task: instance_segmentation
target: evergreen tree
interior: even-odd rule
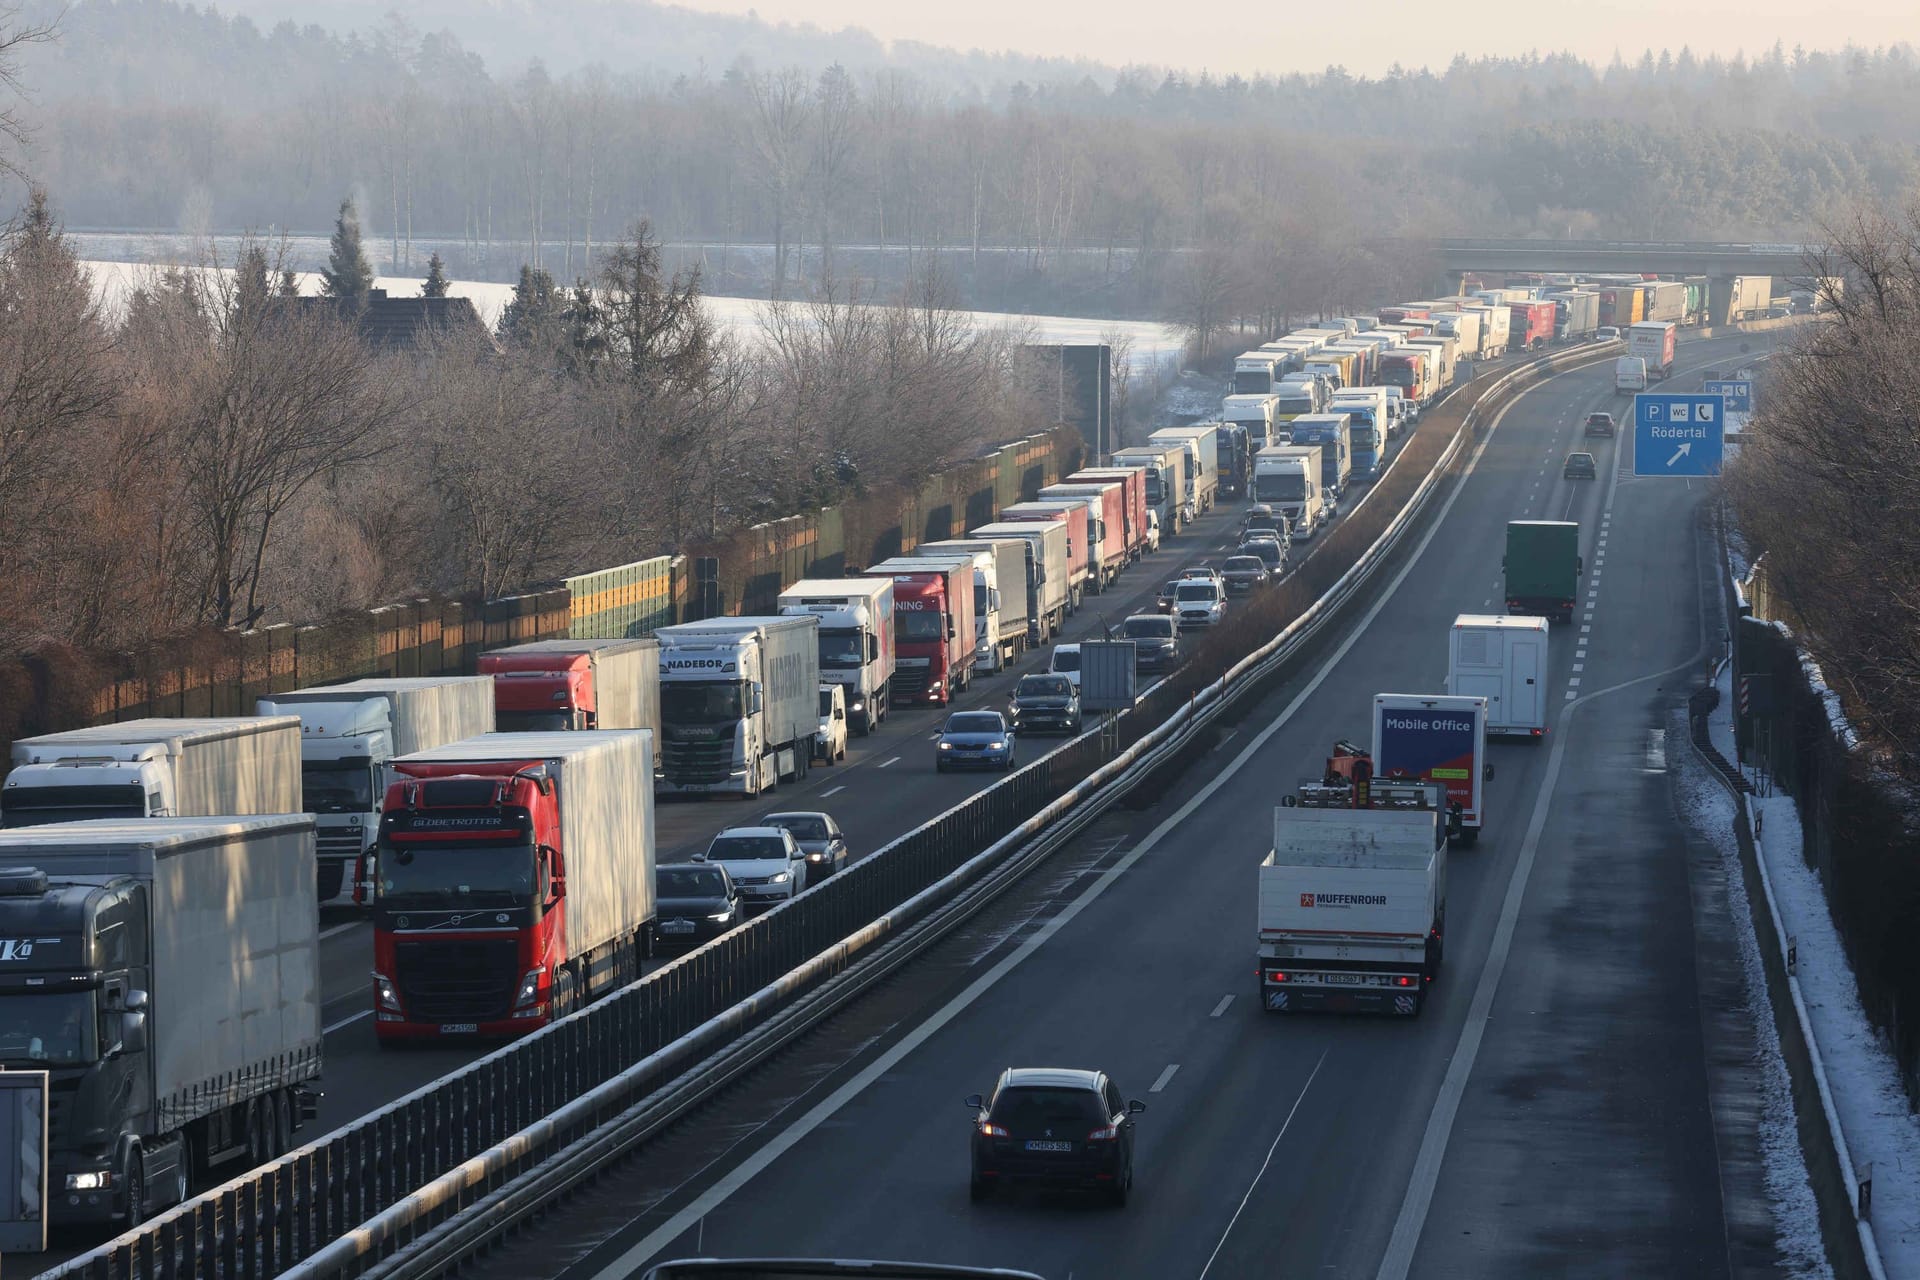
[[[442,298],[448,296],[449,282],[444,270],[443,262],[436,251],[430,258],[428,273],[422,287],[422,296],[429,298]]]
[[[283,298],[294,298],[300,295],[297,275],[291,267],[282,268],[279,276],[278,295]]]
[[[323,273],[325,293],[356,312],[365,308],[373,282],[373,272],[364,254],[360,224],[352,200],[348,199],[342,202],[331,242],[331,250],[328,264]]]
[[[503,309],[497,325],[497,333],[503,342],[521,346],[558,342],[556,330],[564,309],[564,297],[546,270],[522,265],[512,300]]]

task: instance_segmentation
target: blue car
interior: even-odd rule
[[[936,745],[936,769],[941,772],[960,767],[984,767],[1010,771],[1016,762],[1014,734],[1004,717],[996,711],[970,711],[950,714]]]

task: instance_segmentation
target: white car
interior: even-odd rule
[[[815,744],[815,757],[827,764],[845,760],[848,748],[848,726],[843,685],[823,684],[818,687],[819,703],[819,721]]]
[[[729,828],[716,835],[706,851],[696,855],[694,861],[724,867],[745,904],[769,907],[790,900],[806,888],[807,863],[805,854],[789,831],[774,826],[744,826]]]
[[[1193,577],[1179,581],[1176,590],[1174,615],[1178,626],[1182,630],[1209,627],[1217,624],[1223,619],[1225,610],[1225,590],[1217,579]]]
[[[1147,513],[1147,526],[1145,539],[1147,550],[1155,553],[1160,548],[1161,538],[1161,529],[1158,511],[1154,510]]]
[[[1079,643],[1063,643],[1055,646],[1051,654],[1046,674],[1062,675],[1068,679],[1076,691],[1079,689],[1081,656]]]

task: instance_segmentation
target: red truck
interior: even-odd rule
[[[1431,320],[1431,309],[1423,306],[1408,305],[1381,308],[1378,314],[1381,324],[1398,325],[1418,321]]]
[[[1139,468],[1089,468],[1072,474],[1064,483],[1120,483],[1123,488],[1127,546],[1130,560],[1137,560],[1147,552],[1147,522],[1146,471]]]
[[[495,723],[501,732],[542,732],[562,730],[660,728],[658,641],[650,637],[609,639],[564,639],[533,642],[490,651],[479,656],[477,673],[494,677]]]
[[[391,760],[378,842],[358,871],[356,896],[373,909],[375,1032],[380,1043],[513,1036],[528,1033],[639,977],[654,943],[653,734],[645,730],[489,734]]]
[[[1010,505],[999,513],[998,522],[1065,522],[1068,530],[1068,613],[1077,612],[1093,578],[1095,559],[1089,538],[1090,519],[1088,502],[1085,498],[1047,502],[1026,502]]]
[[[1543,347],[1552,342],[1555,335],[1557,316],[1557,308],[1551,300],[1534,300],[1510,304],[1510,346],[1525,349]]]
[[[1098,524],[1096,539],[1101,590],[1112,584],[1131,559],[1127,533],[1127,499],[1125,490],[1120,481],[1097,481],[1083,483],[1063,482],[1043,487],[1037,492],[1040,501],[1058,501],[1089,498],[1097,504]]]
[[[924,558],[905,556],[886,560],[865,569],[860,576],[889,578],[894,582],[893,599],[895,666],[889,692],[889,703],[944,706],[970,685],[975,654],[974,573],[971,560],[946,565],[931,564]]]

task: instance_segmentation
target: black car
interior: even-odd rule
[[[656,869],[656,903],[659,937],[668,944],[696,944],[723,934],[742,921],[742,905],[727,870],[719,865],[683,864],[663,864]]]
[[[1261,560],[1271,576],[1278,577],[1285,571],[1288,555],[1287,544],[1271,537],[1255,536],[1244,541],[1235,551],[1235,556],[1254,556]]]
[[[1102,1072],[1076,1069],[1026,1068],[1005,1070],[988,1100],[973,1094],[964,1103],[975,1114],[971,1144],[971,1199],[979,1201],[999,1187],[1017,1182],[1102,1191],[1114,1205],[1124,1205],[1133,1182],[1134,1116],[1147,1110],[1141,1101],[1123,1101],[1115,1084]]]
[[[1134,641],[1136,670],[1140,672],[1173,670],[1180,662],[1178,631],[1173,618],[1163,614],[1141,614],[1130,616],[1122,622],[1115,638]]]
[[[1597,473],[1595,461],[1592,454],[1584,452],[1575,452],[1568,455],[1563,470],[1563,479],[1597,479]]]
[[[1017,733],[1078,733],[1083,725],[1077,687],[1067,676],[1056,674],[1029,674],[1017,682],[1008,706],[1008,717]]]
[[[1231,594],[1248,594],[1267,582],[1269,575],[1266,564],[1260,557],[1250,554],[1237,554],[1226,559],[1222,571],[1227,591]]]
[[[1164,583],[1156,598],[1156,610],[1163,615],[1172,615],[1176,609],[1177,591],[1180,580],[1176,579]]]
[[[795,811],[769,814],[762,821],[764,825],[784,829],[792,836],[805,855],[808,863],[806,881],[811,886],[843,869],[851,858],[844,834],[830,814],[818,811]]]
[[[1597,411],[1589,414],[1584,426],[1584,436],[1589,437],[1600,437],[1613,438],[1616,433],[1616,424],[1610,412]]]

